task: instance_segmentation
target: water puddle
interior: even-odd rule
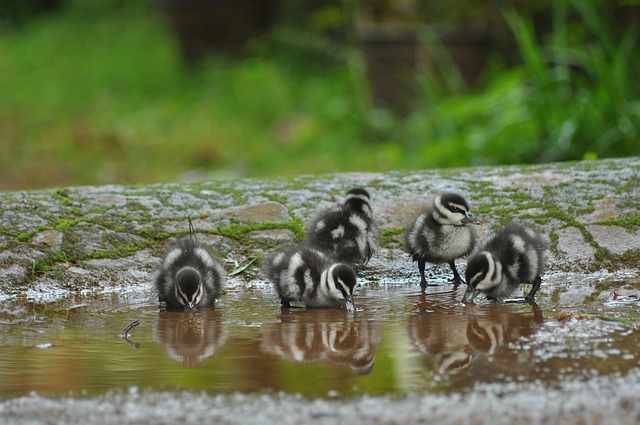
[[[582,277],[559,275],[550,277],[536,305],[483,302],[467,306],[459,304],[464,290],[447,285],[429,288],[429,294],[421,295],[416,286],[405,283],[380,285],[372,281],[360,288],[356,299],[357,311],[351,315],[341,310],[280,310],[273,289],[260,283],[235,282],[217,307],[192,314],[159,311],[151,290],[85,296],[48,303],[36,303],[17,297],[0,303],[0,398],[29,394],[93,396],[110,391],[191,389],[214,393],[247,393],[270,392],[298,394],[304,397],[343,398],[358,395],[399,395],[428,392],[467,392],[486,384],[537,382],[553,388],[567,381],[585,381],[603,375],[624,375],[640,366],[640,305],[637,276],[609,281]],[[135,319],[141,321],[124,340],[118,335]]]

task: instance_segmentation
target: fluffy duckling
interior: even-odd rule
[[[334,257],[338,261],[352,264],[361,262],[365,264],[370,260],[378,245],[378,233],[374,223],[372,209],[370,203],[370,196],[367,190],[360,188],[353,188],[347,192],[343,204],[319,211],[312,219],[307,227],[307,240],[311,246]]]
[[[307,308],[317,308],[336,307],[342,305],[349,311],[355,310],[353,296],[356,285],[356,275],[352,267],[346,264],[334,262],[330,257],[317,250],[304,245],[298,245],[278,252],[263,259],[262,266],[265,274],[274,285],[281,300],[282,307],[287,308],[294,302],[304,302]]]
[[[453,283],[458,284],[462,282],[460,275],[457,270],[455,264],[455,259],[468,255],[473,249],[477,239],[477,229],[467,224],[479,224],[483,222],[471,214],[469,205],[463,197],[455,193],[442,193],[429,201],[425,209],[416,217],[406,233],[405,243],[414,261],[418,261],[418,265],[421,279],[421,290],[425,291],[427,284],[425,277],[425,263],[448,263],[453,273]]]
[[[532,288],[524,299],[506,301],[531,302],[540,286],[544,263],[544,258],[543,254],[548,246],[541,236],[530,229],[518,224],[511,224],[500,228],[493,232],[482,246],[476,250],[468,260],[465,276],[468,286],[463,301],[468,302],[473,300],[480,292],[484,292],[488,298],[498,300],[509,296],[522,284],[532,284]]]
[[[225,284],[225,274],[223,269],[208,249],[197,241],[192,231],[190,234],[177,240],[165,253],[158,266],[154,280],[160,303],[164,303],[167,309],[172,310],[180,309],[189,310],[213,305],[223,292],[223,288]]]

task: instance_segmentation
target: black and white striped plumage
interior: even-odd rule
[[[378,233],[374,222],[369,193],[363,188],[353,188],[347,192],[343,203],[320,211],[312,218],[307,227],[307,240],[311,246],[328,254],[338,261],[352,264],[368,262],[378,246]]]
[[[186,313],[181,311],[161,311],[157,318],[154,331],[155,340],[161,344],[164,352],[168,357],[188,367],[196,366],[217,353],[226,342],[228,334],[227,324],[223,319],[221,309],[205,308]]]
[[[363,317],[356,318],[340,315],[338,311],[326,310],[319,314],[284,315],[278,323],[262,325],[261,349],[266,353],[280,356],[288,361],[303,363],[322,362],[347,365],[357,374],[363,375],[371,372],[375,362],[377,348],[381,341],[382,335],[382,326],[380,322]]]
[[[422,291],[426,289],[427,283],[424,273],[426,262],[435,263],[448,263],[454,275],[453,281],[456,285],[462,281],[455,265],[455,260],[469,254],[473,249],[477,239],[477,229],[469,224],[481,224],[481,221],[471,214],[469,205],[463,197],[454,193],[442,193],[429,201],[424,210],[416,217],[411,225],[407,230],[405,240],[406,246],[414,261],[418,261]]]
[[[469,258],[465,274],[468,286],[463,301],[467,302],[472,300],[478,293],[483,292],[491,299],[503,299],[510,296],[521,284],[532,284],[532,288],[523,301],[531,302],[540,286],[544,265],[544,255],[547,245],[543,238],[532,230],[518,224],[510,224],[496,230]]]
[[[225,282],[225,274],[223,269],[208,249],[197,241],[196,236],[192,233],[179,239],[165,253],[158,266],[155,277],[155,284],[160,302],[165,304],[166,308],[170,310],[182,309],[187,310],[214,305],[217,299],[222,295]]]
[[[336,262],[328,256],[317,250],[304,245],[298,245],[278,252],[263,259],[262,265],[264,272],[268,278],[275,286],[284,308],[288,308],[293,303],[303,301],[308,308],[329,308],[344,305],[347,310],[355,310],[353,296],[356,285],[356,274],[350,265]]]

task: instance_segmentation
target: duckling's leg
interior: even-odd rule
[[[457,286],[459,284],[464,283],[460,275],[457,270],[455,265],[455,261],[451,261],[448,263],[454,275],[452,282],[453,284]]]
[[[525,301],[529,303],[533,301],[536,293],[540,287],[541,283],[541,277],[539,274],[534,280],[532,284],[532,287],[529,293],[525,296]]]
[[[425,292],[427,284],[427,282],[425,278],[425,261],[423,260],[418,259],[418,264],[421,280],[420,284],[421,286],[421,292]]]
[[[505,302],[512,303],[526,303],[535,304],[534,298],[536,293],[540,287],[541,283],[541,276],[537,276],[532,283],[532,287],[528,294],[524,298],[506,299],[502,300]]]

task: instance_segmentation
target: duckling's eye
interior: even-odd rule
[[[458,207],[452,205],[451,207],[450,205],[450,210],[455,213],[459,213],[458,212],[462,213],[463,211]]]

